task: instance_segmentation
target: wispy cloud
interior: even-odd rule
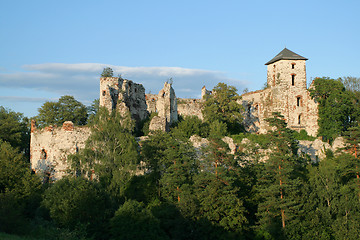
[[[58,99],[54,98],[46,98],[34,97],[30,97],[12,96],[0,96],[0,101],[18,102],[27,102],[42,103],[46,101],[55,101]]]
[[[39,64],[23,65],[24,72],[4,73],[0,73],[0,85],[9,88],[24,88],[52,92],[62,95],[68,94],[87,102],[98,97],[99,91],[99,77],[104,67],[111,67],[114,71],[116,77],[119,73],[124,78],[143,84],[147,92],[157,93],[162,87],[164,82],[170,78],[173,78],[175,92],[178,97],[195,97],[199,96],[202,86],[206,85],[210,89],[219,82],[224,82],[235,86],[240,90],[246,85],[246,81],[237,79],[232,79],[228,77],[222,72],[198,69],[193,69],[177,67],[136,67],[120,66],[97,63],[80,63],[76,64],[54,63]]]

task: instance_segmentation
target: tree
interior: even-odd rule
[[[310,91],[311,96],[319,103],[318,114],[319,112],[319,117],[318,121],[319,127],[318,135],[321,136],[326,140],[331,141],[345,131],[351,125],[354,120],[351,116],[354,110],[354,106],[352,100],[352,94],[346,91],[343,85],[340,80],[336,80],[328,78],[316,78],[314,81],[314,88],[311,88]]]
[[[297,192],[301,183],[298,169],[302,167],[302,162],[297,156],[297,148],[298,143],[293,134],[293,130],[288,128],[283,116],[278,113],[273,113],[273,118],[265,119],[274,130],[270,131],[271,143],[270,147],[271,151],[269,158],[264,164],[264,168],[259,177],[259,182],[257,188],[260,201],[258,209],[259,225],[259,232],[271,235],[276,238],[280,238],[285,231],[288,221],[294,219],[294,215],[298,214],[300,203],[296,201]]]
[[[193,177],[197,172],[197,163],[193,147],[187,142],[177,140],[170,134],[160,131],[150,136],[149,140],[143,143],[142,150],[142,159],[145,163],[148,174],[152,176],[153,185],[157,186],[159,198],[163,198],[173,203],[183,204],[184,200],[182,196],[186,197],[188,189],[188,185],[192,185]]]
[[[43,127],[49,125],[56,125],[60,126],[66,121],[72,121],[76,125],[85,125],[87,122],[87,108],[83,104],[76,100],[71,96],[65,95],[60,98],[57,102],[48,101],[43,104],[41,108],[38,109],[39,113],[36,119],[39,127]]]
[[[304,194],[304,214],[305,218],[300,222],[304,229],[303,234],[303,239],[358,239],[360,232],[360,212],[357,180],[355,172],[354,157],[348,154],[342,154],[335,156],[332,154],[327,154],[327,157],[318,164],[309,168],[309,182],[307,191]]]
[[[107,208],[109,204],[107,196],[99,184],[93,181],[90,181],[83,178],[66,177],[56,182],[45,191],[44,198],[42,203],[45,208],[49,210],[50,216],[56,223],[59,226],[68,228],[73,230],[84,226],[87,230],[87,234],[91,235],[97,232],[101,232],[101,228],[106,227],[104,223],[108,218],[109,212]]]
[[[0,106],[0,140],[6,141],[6,142],[10,143],[12,147],[17,148],[27,156],[29,155],[29,147],[30,137],[28,123],[29,125],[29,120],[20,113],[17,113],[10,110],[5,109],[4,107]]]
[[[348,76],[346,77],[339,78],[339,79],[343,84],[346,90],[353,92],[360,92],[360,78]]]
[[[113,72],[112,68],[108,67],[106,67],[105,69],[104,67],[102,74],[101,72],[101,77],[113,77]]]
[[[233,86],[229,86],[224,83],[219,83],[214,87],[212,95],[207,95],[204,103],[204,107],[202,112],[204,116],[205,121],[210,122],[217,121],[226,123],[229,132],[234,133],[238,133],[242,129],[241,125],[243,108],[241,104],[237,102],[240,98],[237,93],[237,89]]]
[[[100,106],[99,102],[99,98],[95,99],[94,99],[91,105],[87,107],[88,118],[88,122],[90,123],[94,120],[96,115],[99,110]]]
[[[172,134],[178,138],[182,138],[187,140],[193,135],[197,135],[203,137],[207,137],[209,131],[209,127],[207,123],[202,122],[197,116],[185,116],[182,120],[178,122],[177,126],[171,130]]]
[[[29,164],[22,153],[20,153],[8,143],[0,140],[0,231],[10,232],[14,232],[18,231],[25,226],[28,218],[33,217],[40,201],[41,187],[40,179],[31,173]]]
[[[101,108],[98,113],[91,127],[91,135],[86,142],[85,148],[75,155],[71,156],[73,170],[86,177],[98,179],[104,188],[114,197],[118,198],[122,196],[127,184],[135,173],[139,162],[138,145],[131,133],[134,128],[134,123],[129,116],[123,117],[116,110],[109,114],[107,108]]]
[[[161,230],[160,225],[160,221],[154,217],[150,210],[142,203],[134,200],[127,200],[115,213],[114,217],[112,218],[110,222],[112,239],[121,240],[134,239],[140,239],[138,240],[147,239],[153,240],[160,239],[168,239],[165,233]]]
[[[220,227],[229,232],[235,233],[235,236],[239,237],[245,231],[247,224],[246,211],[243,205],[243,201],[239,198],[241,190],[238,183],[240,166],[234,156],[228,153],[229,151],[228,145],[220,139],[216,138],[210,138],[209,145],[203,150],[204,154],[200,164],[200,170],[195,179],[195,193],[199,202],[199,208],[198,213],[196,216],[197,220],[205,220],[210,222],[215,226]]]

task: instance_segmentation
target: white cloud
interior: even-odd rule
[[[138,67],[118,66],[99,63],[79,63],[75,64],[55,63],[38,64],[23,65],[24,72],[5,73],[0,73],[0,91],[2,87],[18,89],[33,89],[39,91],[46,91],[54,93],[59,96],[64,95],[72,95],[77,99],[84,102],[90,102],[94,99],[99,97],[99,77],[104,67],[111,67],[116,77],[119,73],[124,78],[143,84],[147,92],[157,93],[162,87],[164,82],[170,78],[173,78],[173,86],[178,97],[199,97],[202,86],[206,85],[209,90],[219,82],[224,82],[237,87],[240,91],[245,87],[246,81],[228,78],[223,72],[198,69],[193,69],[177,67]],[[36,98],[37,96],[26,96]]]

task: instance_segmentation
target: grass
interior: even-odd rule
[[[21,236],[9,234],[3,233],[0,232],[0,239],[3,240],[43,240],[43,239],[31,237],[25,236]]]

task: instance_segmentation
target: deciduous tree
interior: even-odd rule
[[[214,88],[211,95],[207,95],[203,110],[204,119],[209,122],[217,121],[226,123],[229,132],[234,133],[238,133],[242,128],[241,124],[242,120],[242,114],[243,108],[241,104],[236,101],[240,99],[237,90],[234,86],[229,86],[224,83],[218,83]]]
[[[87,109],[85,105],[78,101],[72,96],[65,95],[60,98],[57,102],[48,101],[43,104],[41,108],[38,109],[39,113],[36,119],[39,126],[41,127],[49,125],[56,125],[60,126],[66,121],[72,121],[76,125],[85,125],[87,122]]]

